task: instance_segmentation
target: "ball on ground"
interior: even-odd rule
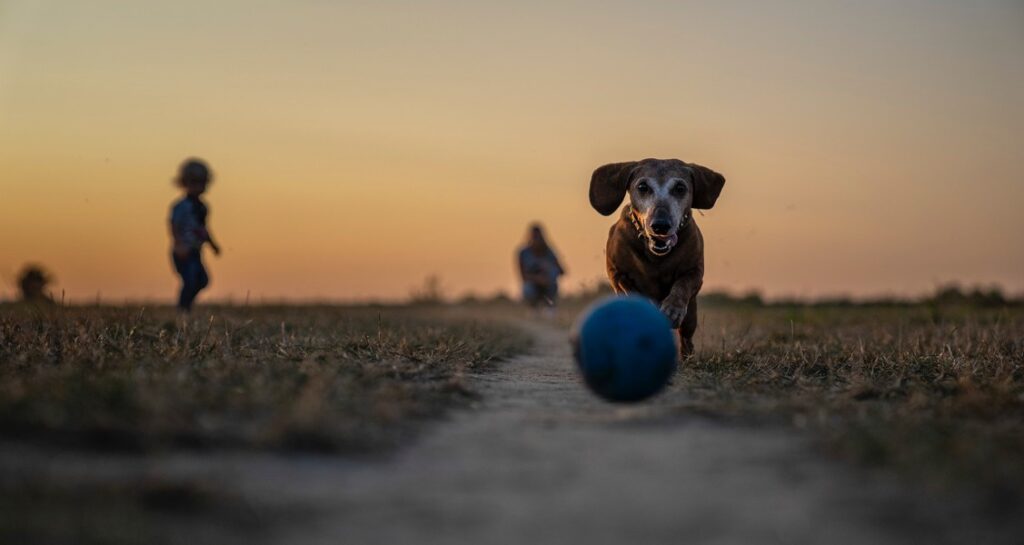
[[[576,361],[585,383],[597,394],[606,400],[618,402],[635,402],[648,398],[664,388],[675,371],[678,354],[674,333],[668,320],[650,300],[637,296],[613,296],[594,303],[576,322],[571,338]]]

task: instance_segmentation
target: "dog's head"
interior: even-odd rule
[[[596,169],[592,176],[589,194],[591,204],[601,215],[609,215],[616,211],[628,192],[630,199],[630,204],[651,252],[659,256],[668,254],[678,242],[677,233],[689,218],[692,208],[709,209],[713,207],[725,183],[725,179],[721,174],[702,166],[677,160],[644,159],[640,161],[608,164]]]

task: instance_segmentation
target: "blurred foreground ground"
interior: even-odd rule
[[[54,357],[51,350],[25,348],[26,339],[51,347],[57,330],[81,329],[79,341],[97,342],[118,320],[93,316],[83,326],[67,314],[24,319],[23,310],[6,309],[0,395],[0,487],[0,541],[44,543],[625,543],[901,543],[1018,542],[1022,531],[1022,315],[1018,310],[910,309],[707,308],[698,340],[699,354],[682,368],[670,390],[649,403],[626,407],[604,404],[584,390],[575,377],[563,326],[529,321],[515,308],[467,309],[247,309],[243,320],[232,310],[213,311],[214,323],[182,333],[156,318],[130,352]],[[74,395],[52,395],[63,387],[93,400],[100,394],[73,386],[110,370],[120,383],[121,410],[103,413]],[[255,333],[246,341],[211,341],[244,326]],[[150,326],[191,340],[163,340]],[[96,434],[97,421],[122,434]]]

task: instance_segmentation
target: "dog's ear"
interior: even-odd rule
[[[600,167],[593,172],[590,184],[589,197],[591,205],[601,214],[607,216],[615,212],[624,199],[637,161],[629,162],[608,164]]]
[[[725,181],[724,176],[706,167],[699,165],[690,163],[688,166],[692,172],[693,186],[693,192],[692,207],[698,209],[711,209],[717,200],[723,188]]]

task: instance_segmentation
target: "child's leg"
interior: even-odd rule
[[[524,281],[522,287],[523,301],[529,306],[534,307],[537,305],[539,298],[539,293],[538,286],[532,282]]]
[[[178,306],[179,310],[184,311],[190,311],[193,302],[199,290],[196,287],[196,280],[193,266],[189,258],[184,266],[181,274],[182,284],[179,297]]]
[[[188,269],[188,257],[181,258],[176,255],[172,255],[172,260],[176,271],[181,280],[181,284],[177,306],[180,312],[189,310],[189,300],[187,294],[189,290]]]
[[[559,295],[558,284],[557,279],[554,279],[546,288],[546,292],[545,296],[546,302],[548,306],[553,307],[557,305]]]
[[[180,260],[175,260],[176,266],[182,279],[182,285],[178,305],[179,310],[186,311],[190,311],[193,303],[199,292],[208,285],[209,279],[201,260],[200,254],[196,252]]]
[[[190,309],[191,301],[189,293],[190,287],[184,277],[182,277],[182,285],[180,289],[177,307],[179,311],[189,311]]]
[[[209,277],[204,265],[201,260],[201,256],[197,255],[196,257],[197,277],[196,293],[208,287],[209,283]]]

